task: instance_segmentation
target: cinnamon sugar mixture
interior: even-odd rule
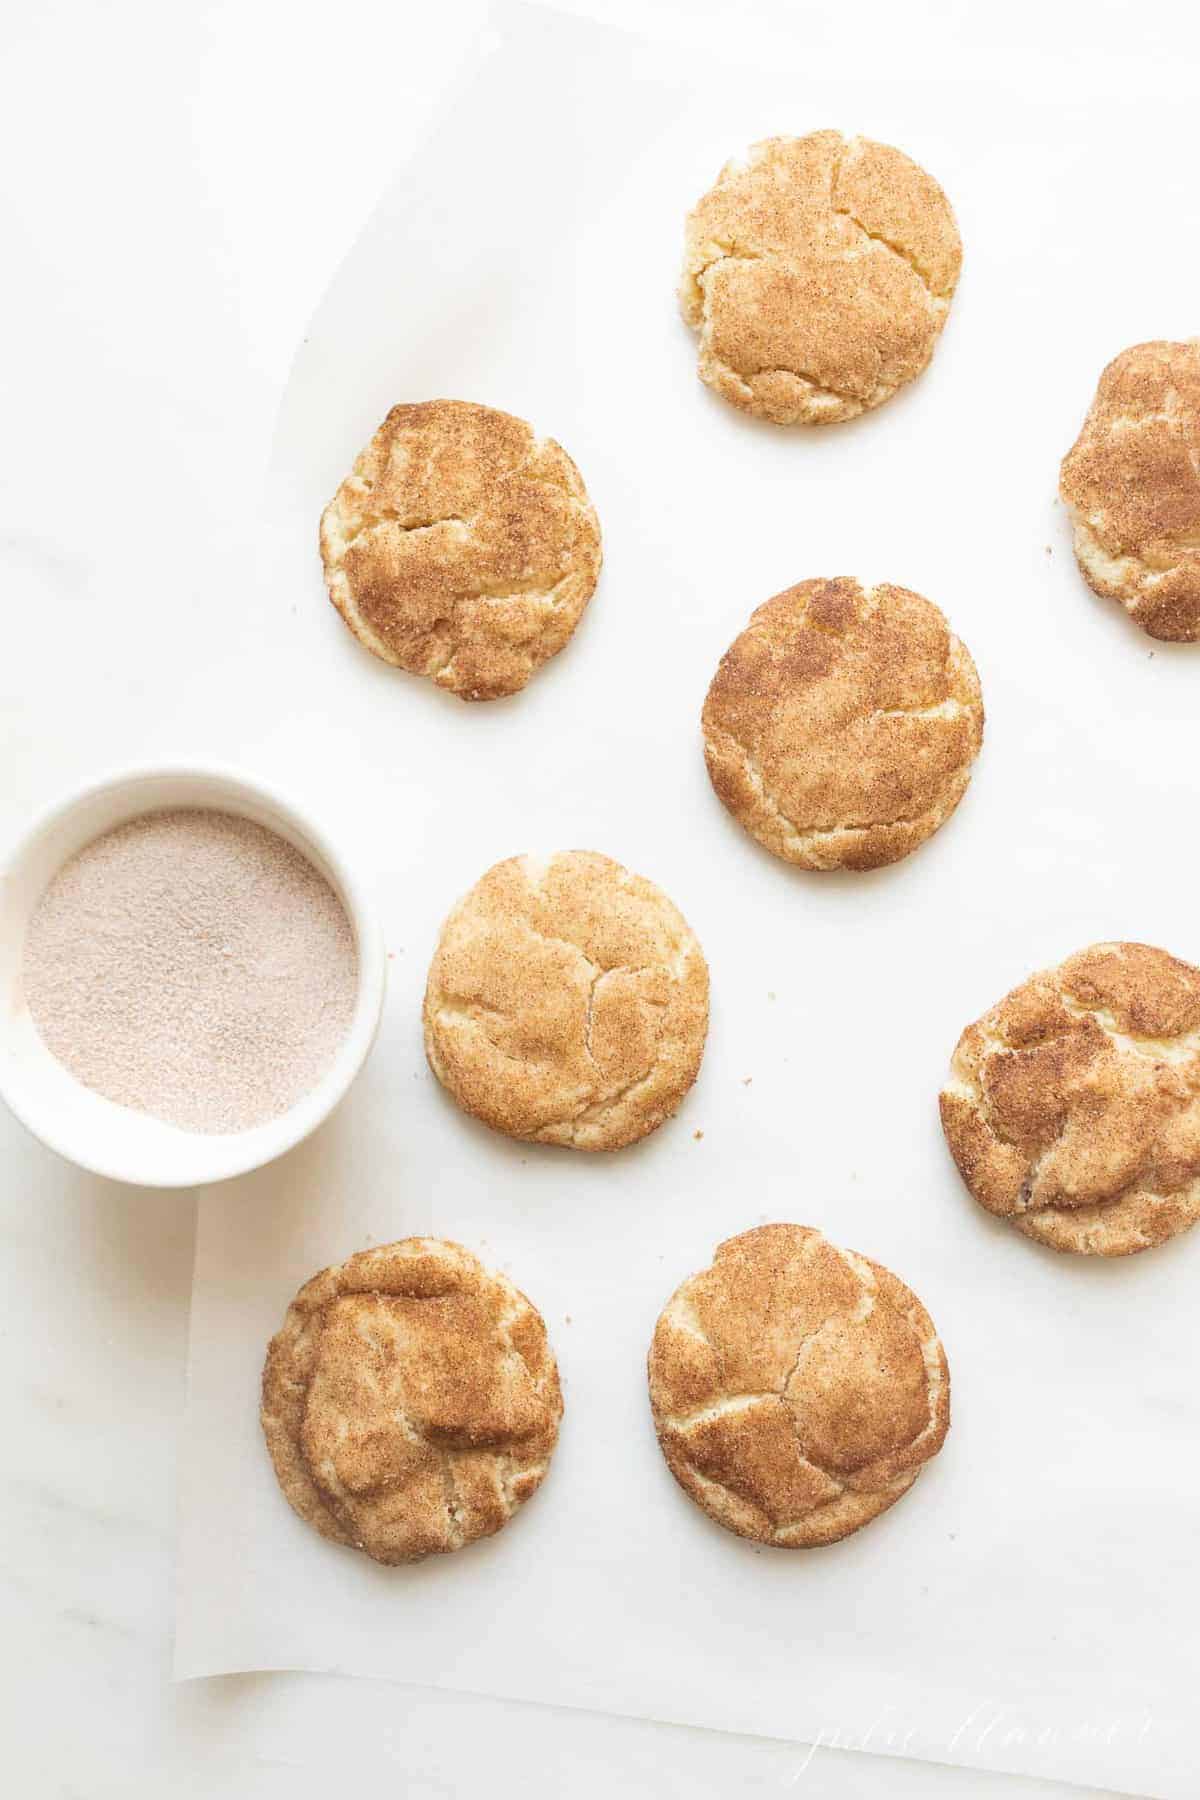
[[[145,814],[100,836],[64,865],[38,903],[29,923],[22,966],[25,997],[37,1030],[50,1051],[80,1082],[109,1099],[197,1133],[242,1131],[280,1116],[318,1083],[349,1029],[357,992],[358,962],[353,929],[339,898],[310,861],[280,835],[244,818],[210,808]]]

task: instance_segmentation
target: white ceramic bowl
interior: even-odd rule
[[[342,1099],[364,1062],[376,1037],[386,985],[386,958],[381,929],[370,900],[328,837],[289,801],[264,784],[222,768],[182,767],[135,768],[77,791],[41,817],[0,866],[0,1094],[17,1118],[42,1142],[72,1162],[104,1176],[145,1186],[186,1187],[227,1179],[271,1161],[310,1134]],[[23,998],[21,969],[28,918],[51,880],[67,859],[108,829],[145,812],[178,807],[209,807],[244,816],[282,835],[310,859],[339,895],[355,933],[359,961],[358,994],[350,1028],[324,1078],[280,1118],[239,1133],[211,1135],[186,1131],[115,1103],[87,1089],[54,1058],[39,1037]]]

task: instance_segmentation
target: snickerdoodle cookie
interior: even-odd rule
[[[298,1293],[268,1350],[262,1385],[262,1425],[279,1484],[295,1512],[324,1535],[390,1565],[454,1550],[501,1529],[546,1476],[563,1414],[559,1378],[542,1318],[521,1292],[457,1244],[429,1238],[413,1238],[365,1251],[316,1275]]]
[[[526,422],[491,408],[450,399],[394,406],[321,516],[320,544],[330,598],[354,634],[374,654],[472,701],[496,698],[520,690],[537,668],[567,644],[597,583],[601,560],[600,527],[578,469],[554,439],[538,437]]]
[[[807,1547],[835,1542],[857,1530],[898,1501],[941,1447],[949,1425],[949,1373],[944,1352],[928,1314],[906,1285],[882,1266],[832,1244],[816,1229],[779,1223],[756,1228],[719,1245],[712,1266],[682,1283],[658,1319],[649,1355],[650,1398],[659,1442],[671,1472],[691,1498],[718,1523],[743,1536],[781,1547]]]
[[[951,207],[938,183],[900,151],[872,140],[825,129],[800,138],[778,137],[754,145],[745,159],[729,162],[688,217],[680,300],[686,322],[699,331],[699,376],[732,404],[780,424],[840,422],[882,403],[926,368],[946,318],[961,266],[961,242]]]
[[[984,715],[978,679],[971,656],[937,607],[912,591],[886,584],[866,589],[853,577],[803,581],[761,605],[721,660],[701,716],[707,765],[716,794],[747,831],[775,855],[811,870],[866,869],[899,860],[925,841],[953,812],[968,785],[972,764],[981,746]]]
[[[432,1071],[464,1110],[509,1136],[589,1150],[616,1150],[650,1133],[673,1114],[698,1074],[708,1019],[708,970],[698,941],[677,909],[657,887],[603,855],[575,850],[547,858],[515,857],[493,866],[449,914],[432,961],[424,1004],[425,1044]]]
[[[1152,341],[1125,350],[1105,367],[1080,435],[1061,465],[1060,494],[1073,516],[1075,556],[1085,579],[1097,594],[1118,600],[1149,635],[1163,640],[1200,641],[1200,338],[1182,342]]]
[[[1156,1246],[1200,1220],[1200,970],[1156,948],[1132,943],[1098,944],[1025,981],[961,1035],[940,1100],[944,1132],[962,1178],[978,1202],[1028,1235],[1058,1250],[1116,1257]]]

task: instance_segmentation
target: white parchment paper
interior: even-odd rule
[[[1197,959],[1197,651],[1154,645],[1081,585],[1053,494],[1102,362],[1129,342],[1195,332],[1191,103],[1090,92],[1066,70],[1029,83],[854,83],[822,71],[717,67],[554,15],[501,12],[477,64],[337,275],[294,367],[258,537],[266,552],[232,619],[226,719],[244,754],[339,815],[381,892],[394,960],[385,1029],[363,1079],[323,1134],[272,1169],[203,1197],[194,1286],[176,1660],[180,1677],[249,1669],[335,1670],[1181,1796],[1194,1793],[1200,1470],[1195,1301],[1200,1235],[1116,1265],[1052,1256],[990,1220],[965,1196],[941,1142],[935,1096],[960,1028],[1031,970],[1101,937],[1134,936]],[[498,1539],[409,1570],[386,1570],[322,1542],[291,1515],[276,1488],[255,1418],[262,1351],[300,1280],[362,1245],[431,1228],[508,1270],[545,1313],[565,1377],[565,1430],[547,1486]],[[715,1528],[676,1490],[656,1450],[645,1396],[644,1353],[661,1302],[723,1237],[771,1218],[808,1222],[890,1266],[917,1289],[940,1327],[952,1365],[954,1422],[945,1450],[896,1510],[847,1543],[811,1554],[762,1551]],[[607,1159],[507,1143],[457,1113],[424,1067],[418,1009],[439,920],[499,856],[556,846],[601,848],[664,885],[696,927],[712,965],[713,1019],[703,1075],[677,1120],[640,1147]],[[954,200],[967,249],[963,281],[931,370],[898,400],[851,426],[788,434],[741,417],[703,390],[673,297],[683,213],[727,157],[757,137],[830,124],[899,143],[937,174]],[[988,711],[987,741],[970,793],[952,822],[907,863],[867,877],[805,876],[762,854],[721,811],[703,773],[697,715],[716,660],[758,602],[800,577],[841,572],[909,584],[940,603],[978,660]],[[513,700],[470,708],[362,654],[324,600],[315,542],[318,511],[391,403],[442,394],[515,410],[562,440],[583,469],[606,531],[606,572],[576,641]]]

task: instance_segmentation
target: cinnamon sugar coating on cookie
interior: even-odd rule
[[[426,1052],[434,1073],[464,1110],[511,1137],[590,1150],[616,1150],[648,1134],[674,1113],[698,1074],[708,1027],[708,971],[698,942],[678,910],[657,887],[603,855],[576,850],[542,860],[519,856],[493,866],[456,906],[446,920],[430,969],[424,1008]]]
[[[826,129],[799,138],[775,137],[754,145],[744,161],[730,161],[688,217],[680,302],[686,322],[698,331],[700,378],[734,405],[780,424],[840,422],[881,404],[926,367],[945,321],[961,266],[961,243],[951,207],[938,183],[900,150]]]
[[[320,544],[330,598],[354,634],[373,654],[473,701],[513,694],[569,640],[597,583],[601,560],[599,524],[578,470],[561,446],[505,412],[456,400],[394,406],[321,517]]]
[[[1200,338],[1182,342],[1152,341],[1125,350],[1105,368],[1079,438],[1062,462],[1059,493],[1072,514],[1076,558],[1083,577],[1097,594],[1116,599],[1148,634],[1161,640],[1200,641]]]
[[[702,726],[708,772],[718,797],[751,835],[777,856],[811,870],[867,869],[896,861],[918,847],[950,816],[965,791],[982,741],[984,714],[974,661],[936,606],[913,592],[886,583],[867,589],[851,577],[801,582],[762,605],[722,659],[704,703]]]
[[[944,1442],[949,1423],[949,1370],[930,1316],[903,1282],[877,1263],[833,1245],[816,1229],[780,1223],[751,1230],[720,1245],[711,1266],[679,1286],[659,1318],[648,1358],[650,1398],[658,1439],[669,1468],[683,1489],[715,1522],[744,1537],[781,1547],[808,1547],[835,1542],[865,1525],[900,1499]]]
[[[320,1273],[300,1289],[268,1351],[262,1386],[262,1425],[279,1483],[293,1510],[325,1536],[365,1552],[380,1563],[399,1564],[454,1550],[501,1529],[544,1479],[556,1441],[563,1406],[557,1370],[540,1314],[504,1276],[489,1271],[463,1247],[439,1239],[414,1238],[363,1252]]]
[[[966,1186],[982,1205],[1027,1235],[1058,1250],[1117,1257],[1156,1246],[1200,1220],[1200,970],[1155,948],[1135,943],[1098,944],[1028,979],[962,1034],[940,1100],[946,1139]]]

